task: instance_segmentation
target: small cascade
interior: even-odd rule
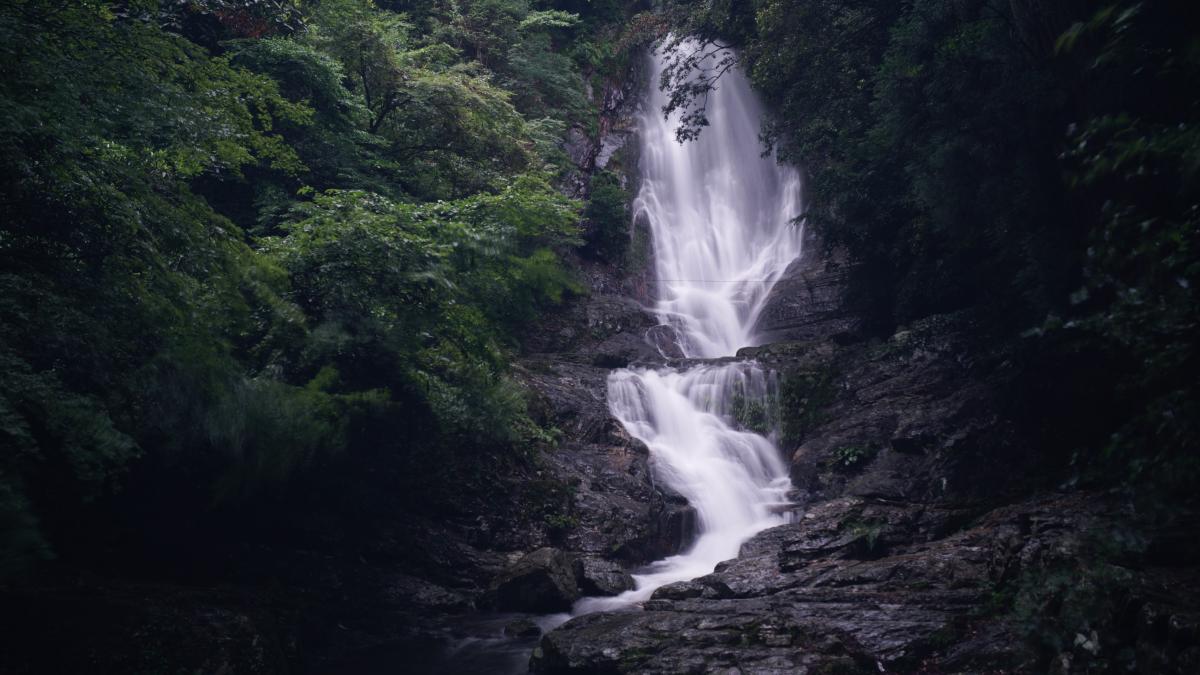
[[[576,608],[576,613],[614,608],[647,599],[655,589],[667,583],[694,578],[711,572],[718,562],[736,557],[741,544],[753,533],[780,523],[791,481],[773,438],[741,427],[752,418],[766,423],[777,401],[773,378],[754,362],[698,366],[680,372],[671,368],[616,371],[609,380],[609,406],[631,435],[646,443],[652,455],[657,479],[686,498],[696,511],[699,535],[687,552],[656,562],[634,577],[638,588],[615,598],[586,598]]]

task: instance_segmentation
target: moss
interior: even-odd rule
[[[547,527],[552,533],[557,532],[565,532],[571,530],[579,525],[579,520],[573,515],[558,513],[552,514],[544,514],[543,521]]]
[[[836,372],[831,368],[816,371],[788,374],[783,377],[780,389],[781,429],[782,440],[788,444],[797,444],[803,440],[808,433],[828,419],[827,407],[833,402],[836,392],[835,384]]]
[[[850,533],[859,538],[863,543],[863,548],[865,553],[876,553],[880,551],[880,536],[884,530],[884,524],[872,521],[863,521],[853,520],[843,523]]]
[[[620,666],[623,671],[637,671],[654,653],[649,650],[635,647],[622,652],[620,659]]]
[[[734,395],[731,404],[731,416],[739,427],[765,436],[772,432],[777,425],[777,412],[771,401],[750,398],[739,392]]]

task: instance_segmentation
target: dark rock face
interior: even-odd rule
[[[792,428],[786,440],[799,497],[807,505],[792,523],[763,532],[744,545],[739,558],[720,564],[714,574],[660,588],[641,611],[582,617],[545,636],[533,666],[540,673],[629,672],[777,672],[915,670],[967,624],[1001,577],[1012,572],[1005,560],[1014,544],[1004,537],[1022,522],[1064,511],[1061,525],[1044,528],[1037,541],[1023,540],[1018,545],[1053,551],[1098,507],[1074,502],[1037,502],[977,519],[1018,481],[980,480],[968,469],[995,452],[1020,475],[1019,435],[998,419],[994,399],[999,384],[973,370],[954,322],[919,327],[885,345],[839,345],[831,341],[782,343],[745,351],[786,378],[813,383],[803,390],[805,424]],[[1030,660],[1006,628],[990,627],[995,660],[1012,666]]]
[[[565,535],[565,547],[578,554],[594,558],[614,558],[636,564],[671,555],[690,542],[694,527],[694,512],[681,497],[664,493],[654,482],[648,451],[643,444],[629,436],[608,410],[606,400],[609,369],[539,356],[526,359],[521,377],[539,396],[538,412],[542,422],[563,431],[564,445],[546,458],[547,472],[572,488],[569,516],[573,524]]]
[[[800,408],[790,413],[803,421],[786,427],[784,451],[791,457],[793,482],[807,500],[848,496],[920,502],[979,503],[1012,498],[1036,488],[1029,479],[1038,475],[1038,452],[1017,424],[1001,415],[1008,379],[1001,356],[975,350],[969,339],[970,317],[935,317],[896,334],[884,343],[857,343],[844,346],[828,341],[778,343],[742,351],[781,373],[787,387],[791,382]]]
[[[809,227],[805,229],[802,256],[790,266],[781,280],[773,287],[759,316],[756,329],[762,343],[784,341],[829,339],[838,336],[849,336],[856,332],[860,324],[858,317],[844,302],[844,294],[852,267],[843,254],[826,255],[820,242]]]
[[[586,191],[587,177],[597,170],[632,163],[625,155],[629,154],[629,147],[635,139],[636,122],[634,118],[640,98],[637,94],[643,90],[648,73],[640,64],[637,58],[620,81],[607,81],[599,91],[593,91],[589,85],[588,96],[600,106],[599,124],[593,137],[580,126],[570,128],[562,144],[563,150],[578,171],[566,181],[568,190],[574,197],[582,197]],[[633,169],[629,166],[619,166],[627,174]]]
[[[501,610],[536,612],[566,611],[580,595],[575,579],[574,563],[562,550],[546,547],[525,555],[496,580],[494,588],[495,606]]]
[[[635,361],[654,362],[662,360],[646,336],[659,324],[657,318],[640,303],[631,299],[614,295],[595,295],[570,304],[554,315],[548,316],[538,330],[526,336],[525,347],[528,352],[560,360],[592,364],[608,370],[617,367],[623,367]]]
[[[505,635],[516,638],[527,638],[540,636],[542,632],[540,628],[536,623],[529,619],[516,619],[505,625],[504,630]]]

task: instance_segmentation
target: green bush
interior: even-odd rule
[[[621,185],[620,177],[611,171],[601,170],[592,175],[589,191],[589,199],[584,214],[588,225],[587,250],[597,257],[612,263],[621,263],[630,247],[631,233],[631,217],[628,209],[629,195]]]
[[[835,468],[842,469],[852,469],[864,465],[874,458],[878,451],[876,448],[865,446],[854,445],[840,447],[834,450],[832,454],[832,458]]]

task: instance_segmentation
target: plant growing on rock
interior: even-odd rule
[[[878,449],[872,446],[858,445],[851,445],[837,448],[832,454],[831,460],[835,468],[846,469],[851,469],[859,467],[867,463],[877,455]]]

